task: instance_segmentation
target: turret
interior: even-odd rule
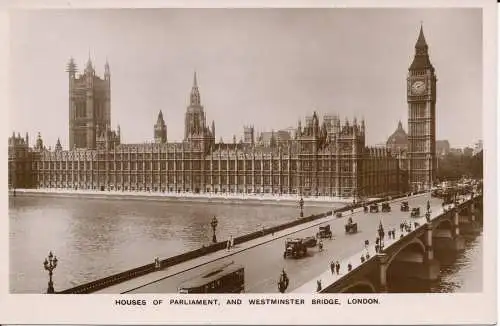
[[[105,80],[109,81],[110,79],[110,69],[109,64],[107,58],[106,59],[105,68],[105,72],[104,74]]]
[[[154,126],[154,135],[155,143],[166,143],[167,139],[167,133],[166,124],[165,124],[162,111],[160,110],[158,115],[156,124]]]
[[[40,132],[38,132],[36,143],[35,149],[39,151],[42,151],[44,148],[43,142]]]
[[[74,62],[74,61],[73,57],[70,57],[70,59],[67,65],[67,69],[66,70],[68,73],[70,79],[74,79],[77,69],[76,65]]]
[[[85,73],[92,74],[94,73],[94,70],[90,56],[90,52],[89,55],[86,65],[85,72]]]
[[[60,142],[60,140],[58,137],[57,142],[55,146],[55,151],[62,151],[62,146]]]

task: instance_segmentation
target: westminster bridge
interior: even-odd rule
[[[350,265],[347,271],[337,274],[335,270],[328,269],[293,292],[300,293],[380,293],[387,292],[392,278],[397,277],[413,278],[430,281],[436,280],[439,276],[440,270],[440,263],[435,257],[435,250],[459,251],[464,249],[464,236],[471,235],[476,235],[481,232],[482,218],[482,195],[458,199],[454,204],[445,206],[430,214],[429,218],[421,217],[412,219],[414,224],[410,228],[402,226],[396,231],[394,236],[389,235],[385,231],[384,247],[381,251],[370,246],[351,256],[343,259],[341,263],[344,267]],[[366,257],[366,253],[374,251],[375,255]]]
[[[91,282],[56,293],[175,293],[182,282],[207,272],[222,261],[230,260],[245,267],[245,291],[251,293],[278,292],[277,281],[282,270],[286,270],[290,280],[287,292],[318,292],[317,281],[323,282],[320,292],[382,291],[389,278],[388,274],[400,269],[407,270],[404,264],[424,264],[426,268],[417,269],[422,275],[426,273],[435,277],[440,265],[432,256],[434,248],[439,245],[458,250],[462,246],[461,233],[468,231],[475,232],[476,220],[481,220],[482,196],[467,199],[459,197],[460,204],[447,206],[448,211],[444,212],[442,199],[431,198],[428,192],[409,196],[401,196],[390,201],[392,211],[385,213],[365,213],[362,207],[353,208],[349,207],[297,219],[287,224],[254,232],[234,239],[234,247],[230,250],[226,250],[224,241],[192,251]],[[323,240],[323,250],[314,247],[308,251],[307,256],[299,259],[283,259],[284,239],[291,237],[296,238],[316,235],[319,226],[331,225],[333,240]],[[376,254],[372,245],[364,249],[363,244],[368,238],[372,243],[381,222],[387,230],[398,229],[403,221],[419,222],[419,226],[401,236],[398,231],[398,239],[384,239],[385,247],[380,253]],[[426,223],[424,217],[410,218],[410,213],[400,211],[399,206],[402,201],[408,201],[410,208],[417,207],[424,210],[428,202],[431,212],[431,223]],[[345,234],[344,227],[349,216],[358,224],[358,232],[354,234]],[[342,262],[339,274],[331,275],[329,266],[332,259]],[[358,264],[361,250],[371,252],[371,257],[363,263]],[[349,263],[353,266],[351,271],[346,270]]]

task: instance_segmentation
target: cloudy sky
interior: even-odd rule
[[[142,142],[151,140],[158,112],[162,110],[167,124],[169,140],[181,140],[184,132],[184,117],[195,69],[208,122],[215,119],[217,136],[229,141],[235,133],[239,140],[243,133],[243,125],[253,124],[257,132],[296,126],[298,121],[316,110],[319,114],[338,113],[342,120],[365,117],[367,129],[367,144],[383,143],[401,120],[407,130],[406,79],[421,21],[430,50],[430,56],[438,77],[437,108],[437,139],[449,139],[452,146],[469,146],[482,137],[482,17],[479,9],[160,9],[113,9],[109,10],[38,10],[13,12],[11,16],[11,78],[9,118],[11,131],[30,132],[31,143],[40,131],[46,144],[53,147],[58,137],[66,149],[68,142],[68,78],[65,67],[70,56],[74,57],[79,69],[83,68],[90,54],[98,75],[103,75],[105,61],[108,57],[111,70],[111,116],[113,128],[120,123],[123,142]]]

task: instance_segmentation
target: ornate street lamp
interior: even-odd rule
[[[58,261],[56,255],[55,257],[51,251],[48,256],[48,261],[47,258],[46,258],[43,264],[44,264],[44,268],[49,272],[49,279],[47,291],[48,294],[52,294],[55,293],[52,280],[53,270],[57,267],[57,263]]]
[[[381,221],[380,221],[378,229],[378,234],[380,242],[380,246],[383,247],[384,240],[385,234],[385,232]]]
[[[213,232],[212,242],[215,243],[217,243],[216,232],[215,234],[218,223],[218,221],[216,217],[217,216],[214,216],[210,224],[212,228]]]
[[[303,217],[303,213],[304,201],[302,197],[301,197],[299,201],[300,213],[300,217]]]

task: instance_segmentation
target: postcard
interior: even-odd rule
[[[492,324],[496,322],[497,163],[496,158],[496,9],[494,1],[342,1],[227,2],[110,1],[20,2],[3,12],[5,117],[4,186],[3,207],[0,279],[0,322],[7,324],[402,324]]]

